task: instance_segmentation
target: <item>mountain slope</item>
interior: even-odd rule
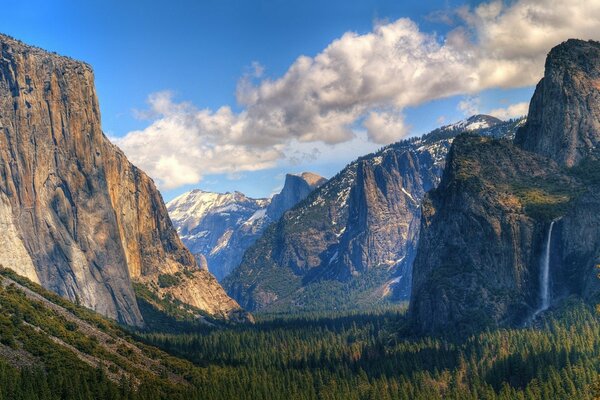
[[[0,357],[3,374],[8,366],[20,368],[23,378],[33,371],[44,371],[39,375],[30,376],[29,386],[38,385],[48,379],[49,387],[35,389],[36,398],[51,398],[47,392],[55,393],[53,398],[75,398],[78,392],[82,399],[91,390],[97,398],[129,398],[135,390],[143,399],[145,390],[142,386],[153,386],[153,391],[176,398],[190,386],[183,376],[182,370],[174,367],[178,363],[181,368],[193,369],[190,364],[174,358],[158,350],[135,341],[119,326],[95,313],[75,305],[34,283],[15,274],[10,270],[2,268],[0,272],[0,304],[3,312],[0,318]]]
[[[239,312],[239,306],[229,298],[210,274],[199,269],[193,257],[180,241],[170,221],[161,197],[150,178],[130,163],[122,153],[101,132],[99,108],[94,86],[92,69],[86,64],[32,47],[5,36],[0,36],[0,127],[0,222],[5,228],[0,234],[9,245],[0,247],[0,262],[65,297],[126,324],[141,325],[143,320],[137,305],[132,280],[144,285],[161,298],[169,296],[207,313],[226,317]],[[176,288],[165,288],[158,286],[158,276],[178,274],[181,284]]]
[[[437,186],[452,139],[470,125],[480,128],[480,132],[498,136],[512,135],[521,121],[505,123],[488,116],[475,116],[464,122],[440,128],[421,138],[401,142],[387,147],[376,153],[361,158],[352,163],[268,228],[260,239],[247,251],[241,265],[223,283],[228,293],[249,310],[293,310],[334,309],[372,305],[388,298],[407,299],[409,295],[412,269],[420,218],[420,202],[426,192]]]
[[[597,384],[597,368],[600,355],[600,324],[593,310],[576,302],[549,321],[545,329],[514,329],[486,332],[455,340],[441,338],[405,336],[397,331],[405,320],[398,311],[392,312],[347,315],[336,313],[325,316],[277,319],[229,329],[207,329],[173,333],[137,332],[135,336],[177,355],[173,357],[132,337],[113,323],[86,309],[74,305],[50,292],[5,271],[1,271],[0,302],[3,311],[0,317],[0,397],[4,399],[75,400],[193,400],[200,399],[221,400],[244,399],[292,400],[327,398],[351,400],[378,399],[455,399],[542,398],[591,399]],[[465,375],[479,378],[465,380]]]
[[[414,267],[413,290],[409,312],[411,320],[421,332],[438,333],[457,328],[466,332],[488,328],[519,325],[530,321],[568,296],[577,296],[597,303],[600,291],[597,269],[600,259],[600,180],[597,172],[600,165],[594,138],[599,137],[600,129],[593,127],[600,109],[600,88],[588,87],[579,91],[579,84],[595,82],[600,64],[600,44],[571,40],[556,47],[549,53],[544,77],[533,96],[527,122],[516,134],[515,145],[508,142],[466,136],[455,140],[441,186],[429,194],[425,201],[420,241]]]
[[[313,190],[327,180],[314,174],[306,172],[299,175],[287,174],[282,191],[271,199],[252,199],[238,192],[221,194],[194,190],[171,200],[167,205],[168,212],[183,242],[196,257],[206,260],[209,270],[220,280],[229,274],[240,263],[245,250],[252,245],[269,224],[279,219],[284,212],[302,200]]]

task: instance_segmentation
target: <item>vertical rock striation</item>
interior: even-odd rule
[[[6,228],[0,234],[9,245],[0,247],[0,262],[67,298],[126,324],[139,325],[143,323],[132,285],[132,280],[145,284],[160,296],[166,294],[155,284],[159,274],[189,271],[189,292],[194,295],[178,300],[217,315],[226,315],[239,309],[207,272],[200,271],[194,259],[181,242],[171,224],[161,197],[150,178],[128,162],[125,156],[102,134],[92,69],[86,64],[32,47],[5,36],[0,37],[0,223]]]

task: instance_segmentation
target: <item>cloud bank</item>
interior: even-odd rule
[[[216,110],[200,110],[187,103],[176,103],[167,91],[149,97],[150,109],[141,116],[153,118],[150,126],[114,140],[133,161],[155,178],[162,190],[199,182],[203,175],[257,170],[273,166],[289,154],[291,143],[314,143],[337,144],[354,140],[356,129],[366,129],[369,141],[381,144],[397,141],[409,133],[402,116],[405,108],[426,103],[432,100],[457,95],[472,96],[485,89],[522,87],[535,84],[543,74],[544,59],[550,48],[569,38],[600,39],[600,2],[593,0],[565,0],[558,5],[554,0],[521,0],[508,3],[492,1],[473,8],[463,7],[437,17],[453,25],[444,38],[420,30],[416,23],[408,19],[376,24],[371,32],[361,35],[348,31],[314,57],[299,56],[282,77],[275,79],[262,78],[262,65],[252,65],[253,73],[240,79],[236,95],[241,112],[234,112],[227,105]],[[494,111],[497,116],[510,116],[525,109],[523,103],[514,108]]]

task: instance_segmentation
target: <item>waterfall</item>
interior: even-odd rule
[[[541,261],[540,289],[541,304],[534,314],[534,318],[541,312],[549,308],[550,302],[549,285],[550,265],[551,245],[552,233],[554,224],[557,220],[553,220],[550,225],[547,236],[542,260]]]

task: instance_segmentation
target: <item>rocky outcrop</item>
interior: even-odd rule
[[[420,218],[420,201],[425,193],[437,184],[440,171],[435,167],[433,158],[427,157],[427,152],[421,154],[417,151],[403,151],[401,152],[386,152],[372,160],[362,160],[358,163],[355,183],[350,193],[348,220],[338,247],[338,256],[332,261],[341,268],[340,272],[354,275],[366,272],[370,269],[379,266],[397,267],[400,262],[406,265],[411,264],[417,237]],[[405,271],[402,275],[406,278],[403,282],[410,282],[409,271]],[[407,292],[408,286],[402,291]]]
[[[227,297],[208,272],[199,269],[194,258],[182,244],[171,224],[161,197],[150,178],[128,162],[126,158],[101,132],[99,108],[94,86],[92,69],[86,64],[25,45],[6,36],[0,36],[0,223],[7,228],[0,233],[9,245],[0,247],[0,259],[3,264],[67,298],[126,324],[141,325],[143,320],[138,308],[131,281],[136,281],[145,285],[161,297],[168,293],[156,284],[159,274],[183,274],[194,297],[177,299],[219,317],[238,312],[239,306]]]
[[[387,147],[376,153],[358,159],[315,191],[266,230],[264,235],[247,251],[241,265],[224,282],[224,286],[230,295],[247,308],[273,311],[294,310],[336,309],[368,306],[391,299],[408,300],[413,262],[420,223],[420,205],[425,192],[437,186],[444,166],[445,158],[453,138],[469,126],[477,127],[480,132],[501,136],[512,134],[521,121],[506,123],[496,122],[490,117],[475,116],[467,121],[440,128],[421,138],[401,142]]]
[[[299,175],[287,175],[282,191],[271,199],[256,199],[250,198],[239,192],[220,194],[195,189],[170,201],[167,206],[171,218],[183,242],[195,256],[204,258],[209,269],[220,281],[240,264],[244,252],[257,240],[268,225],[280,218],[283,213],[303,199],[313,190],[327,180],[313,173],[306,172]]]
[[[587,300],[592,304],[600,303],[600,281],[598,277],[600,262],[600,182],[594,182],[567,213],[557,222],[557,231],[552,244],[551,274],[552,282],[551,289],[552,299],[558,300],[565,296],[576,294]],[[600,163],[596,163],[595,168],[600,168]]]
[[[547,58],[544,77],[538,84],[532,99],[526,124],[517,134],[516,143],[524,149],[544,155],[563,165],[571,167],[587,156],[590,150],[596,147],[600,141],[600,72],[600,43],[592,41],[570,40],[552,49]]]

